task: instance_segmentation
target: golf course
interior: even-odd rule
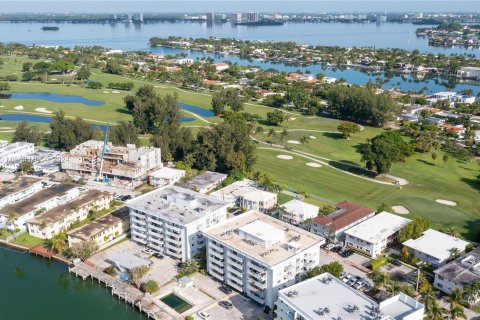
[[[406,185],[396,185],[389,179],[384,177],[372,178],[358,172],[357,166],[364,166],[357,148],[367,140],[381,133],[383,129],[366,127],[347,140],[336,130],[339,120],[315,116],[306,116],[296,112],[287,112],[289,119],[278,126],[270,126],[261,120],[256,123],[264,128],[264,132],[256,134],[254,138],[258,140],[256,170],[270,173],[288,190],[307,194],[306,201],[316,202],[319,198],[332,203],[347,200],[377,208],[383,204],[387,207],[403,206],[410,212],[404,216],[411,218],[417,215],[427,218],[434,228],[442,229],[453,225],[465,239],[477,241],[480,230],[480,201],[479,164],[475,160],[464,162],[451,156],[447,162],[442,161],[443,152],[437,149],[438,158],[435,162],[429,153],[418,153],[404,162],[394,164],[389,174],[407,181]],[[207,92],[192,92],[168,84],[148,82],[141,78],[135,79],[105,73],[93,68],[91,79],[105,84],[103,89],[89,89],[84,86],[60,84],[44,84],[36,82],[9,82],[10,90],[0,93],[47,93],[81,97],[93,101],[101,101],[102,105],[90,105],[78,102],[57,102],[38,99],[0,99],[0,116],[13,114],[51,117],[53,112],[62,109],[68,117],[81,117],[93,124],[103,125],[131,120],[131,116],[124,105],[123,98],[131,92],[104,89],[109,82],[133,82],[135,86],[131,93],[144,84],[153,84],[159,94],[177,94],[180,103],[205,110],[211,110],[211,95]],[[202,116],[201,112],[182,110],[182,116],[186,119],[183,125],[194,128],[207,126],[223,121],[217,116]],[[11,56],[2,57],[5,62],[0,69],[0,76],[11,75],[21,76],[22,62],[33,61],[25,57]],[[17,122],[9,120],[0,120],[0,139],[11,139]],[[259,115],[263,120],[272,108],[252,103],[245,103],[244,112]],[[48,132],[48,123],[37,123],[42,131]],[[49,79],[60,83],[63,77],[50,75]],[[452,201],[455,205],[441,204],[438,200]],[[266,133],[272,128],[276,131],[273,135]],[[148,144],[148,135],[141,140]],[[281,134],[285,128],[288,134]]]

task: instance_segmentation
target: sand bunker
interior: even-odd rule
[[[404,215],[409,213],[409,210],[403,206],[393,206],[392,209],[395,213]]]
[[[442,204],[449,206],[456,206],[457,204],[457,203],[452,201],[441,199],[436,199],[436,202]]]
[[[289,155],[277,155],[277,158],[286,160],[290,160],[294,158],[293,157]]]
[[[0,108],[4,108],[4,106],[2,105],[0,105]]]
[[[118,91],[112,91],[112,93],[117,94],[121,92]]]
[[[306,163],[306,165],[311,167],[318,168],[322,166],[321,164],[313,162],[308,162],[310,163]]]
[[[314,136],[309,136],[310,139],[316,139],[316,137]]]
[[[111,93],[108,91],[103,91],[104,95],[105,94]]]
[[[288,140],[287,143],[294,144],[300,144],[300,142],[296,140]]]
[[[289,120],[292,121],[296,120],[296,118],[294,117],[290,117]]]
[[[20,105],[13,108],[16,110],[23,110],[24,108],[24,106]]]
[[[41,113],[46,113],[50,114],[54,112],[48,110],[45,108],[35,108],[34,110]]]

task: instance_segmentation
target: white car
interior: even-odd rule
[[[201,312],[197,312],[197,316],[201,319],[206,320],[210,320],[210,315],[207,313],[200,311]]]
[[[152,255],[156,252],[155,251],[149,248],[146,248],[141,251],[146,254]]]

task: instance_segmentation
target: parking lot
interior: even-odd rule
[[[218,302],[214,304],[210,307],[203,310],[208,313],[212,320],[221,320],[225,319],[234,320],[254,320],[259,317],[263,317],[265,319],[272,319],[271,313],[268,315],[263,312],[263,307],[238,293],[235,293],[224,300],[228,301],[232,304],[232,308],[228,310],[218,304]]]

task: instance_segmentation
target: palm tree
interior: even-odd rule
[[[287,212],[285,207],[283,206],[279,206],[277,207],[278,219],[283,220],[283,218]],[[292,219],[291,218],[289,222],[292,223]]]
[[[310,231],[310,230],[312,223],[312,218],[306,218],[308,219],[304,220],[303,225],[304,223],[305,230]]]
[[[476,281],[468,284],[463,288],[463,295],[465,300],[470,304],[474,304],[480,293],[480,281]]]
[[[268,137],[275,137],[276,133],[274,129],[272,128],[270,128],[267,134]]]
[[[54,250],[60,253],[62,252],[66,245],[67,236],[65,231],[62,231],[54,236],[48,241],[47,246],[48,246],[50,250]]]
[[[302,136],[300,139],[301,144],[303,145],[307,143],[308,143],[309,139],[307,136]]]
[[[444,318],[444,316],[447,310],[440,305],[435,299],[433,303],[430,307],[431,308],[426,310],[428,320],[443,320]]]
[[[457,248],[454,247],[448,250],[449,252],[449,258],[452,259],[452,260],[458,258],[460,254],[460,250]]]
[[[13,227],[13,231],[15,228],[16,214],[14,211],[10,211],[9,213],[8,211],[7,218],[7,224]]]
[[[432,152],[431,155],[431,157],[434,163],[435,163],[435,161],[437,158],[437,153],[436,152]]]
[[[283,143],[288,136],[288,131],[285,129],[281,132],[280,137],[280,138]]]
[[[370,274],[370,276],[374,284],[375,289],[378,289],[385,288],[389,285],[390,281],[389,275],[386,273],[375,270],[375,271]]]
[[[464,311],[464,309],[461,305],[457,305],[451,304],[451,306],[449,312],[450,319],[455,320],[460,318],[465,319],[467,319],[467,317]]]
[[[442,159],[446,167],[447,161],[448,163],[449,158],[448,154],[444,154],[444,157],[443,155]]]
[[[402,288],[399,282],[397,281],[393,281],[389,284],[388,289],[388,290],[392,295],[393,296],[397,295],[401,290]]]
[[[449,226],[446,231],[447,234],[453,237],[458,237],[456,238],[460,237],[460,235],[456,227],[454,226]]]

